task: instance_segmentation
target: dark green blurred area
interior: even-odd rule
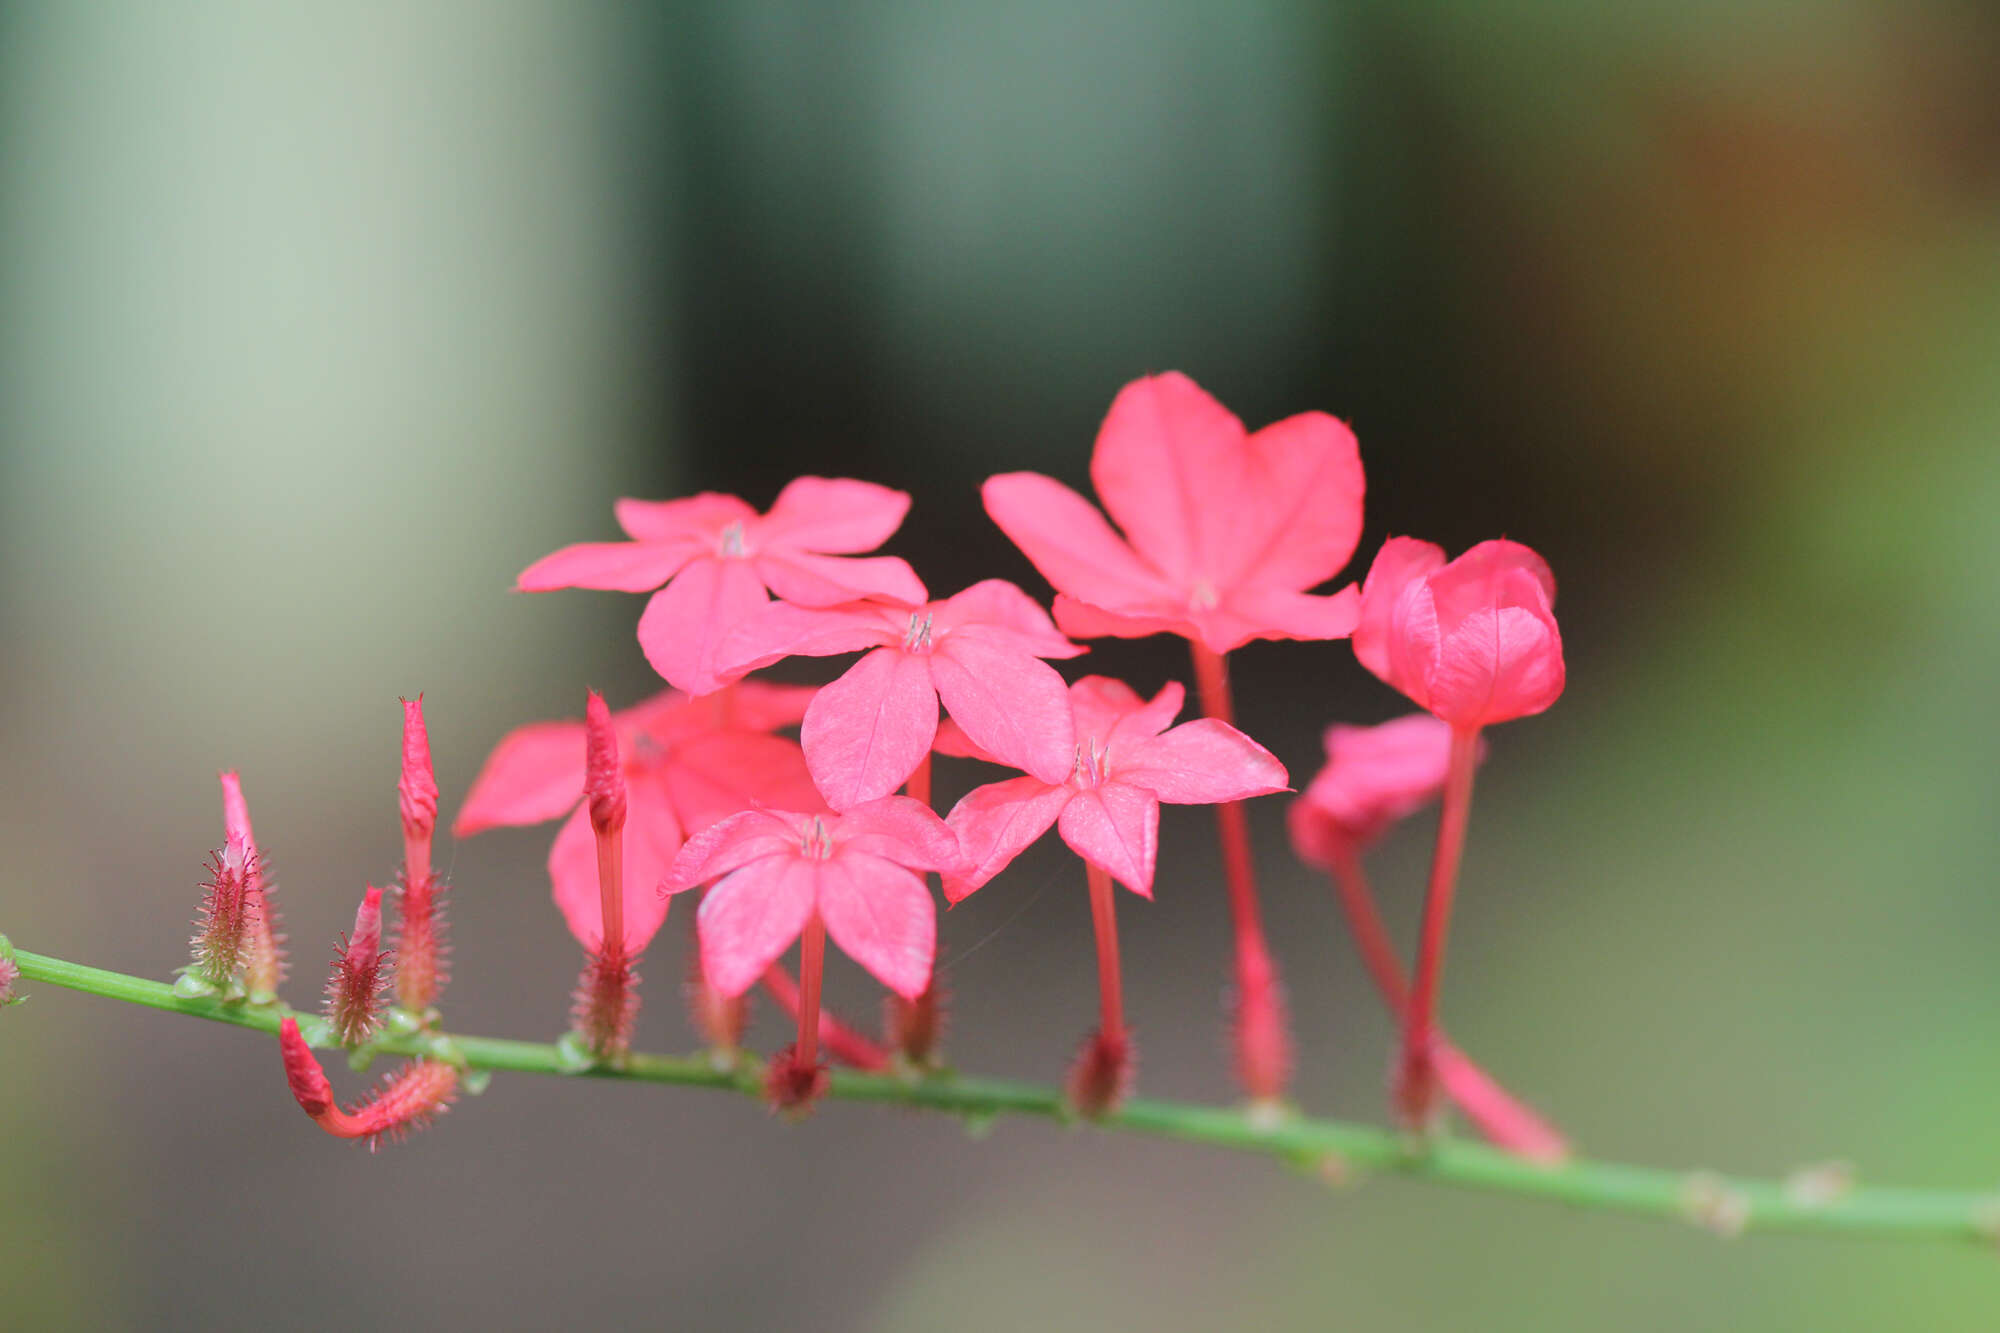
[[[1556,565],[1572,685],[1554,712],[1495,732],[1478,802],[1444,1011],[1457,1039],[1599,1155],[1761,1173],[1845,1158],[1870,1182],[2000,1184],[2000,894],[2000,90],[2000,16],[1976,4],[1159,4],[1098,5],[0,5],[0,929],[25,947],[158,976],[179,963],[203,853],[220,838],[213,770],[237,765],[280,875],[302,1005],[362,887],[395,865],[396,695],[425,689],[448,807],[508,727],[577,710],[586,683],[625,703],[654,687],[631,638],[637,598],[507,595],[515,571],[564,541],[612,536],[610,498],[720,487],[762,503],[799,470],[903,484],[918,504],[896,545],[940,591],[995,572],[1046,591],[976,507],[981,476],[1031,466],[1081,482],[1098,416],[1133,375],[1182,368],[1255,424],[1311,407],[1352,420],[1370,473],[1369,536],[1527,540]],[[372,1158],[318,1136],[289,1103],[273,1050],[245,1036],[42,988],[0,1016],[0,1328],[520,1327],[657,1322],[693,1328],[1969,1329],[2000,1316],[1993,1255],[1888,1244],[1706,1234],[1383,1180],[1340,1193],[1235,1157],[1018,1124],[972,1143],[954,1126],[839,1106],[796,1128],[706,1094],[502,1079],[417,1142]],[[1093,988],[1081,880],[1051,848],[944,920],[961,1065],[1054,1078],[1090,1018]],[[1125,903],[1129,976],[1149,1091],[1222,1101],[1226,916],[1203,817],[1168,818],[1157,904]],[[539,831],[491,834],[456,849],[454,1026],[537,1037],[560,1029],[576,952],[546,898]],[[1289,862],[1276,800],[1257,808],[1266,898],[1300,1028],[1303,1102],[1331,1114],[1379,1116],[1388,1036],[1321,884]],[[1323,724],[1396,711],[1343,645],[1255,645],[1237,663],[1246,726],[1306,778]],[[644,1044],[690,1045],[675,997],[686,924],[676,912],[649,965]],[[1400,929],[1413,922],[1430,826],[1418,820],[1374,866]],[[1101,646],[1089,663],[1151,685],[1185,664],[1162,643]],[[829,983],[861,1015],[875,1000],[844,964]]]

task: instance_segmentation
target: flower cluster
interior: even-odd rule
[[[546,861],[554,902],[585,955],[567,1048],[581,1068],[625,1062],[639,1010],[638,970],[676,895],[698,893],[687,1011],[720,1067],[738,1063],[749,991],[760,985],[796,1023],[796,1039],[762,1071],[771,1105],[801,1114],[831,1085],[826,1061],[936,1075],[943,1011],[935,891],[951,905],[986,887],[1051,829],[1083,864],[1096,941],[1100,1014],[1070,1067],[1069,1102],[1083,1116],[1113,1115],[1132,1085],[1136,1045],[1124,1009],[1115,886],[1152,898],[1162,805],[1213,805],[1232,920],[1234,1071],[1254,1107],[1281,1115],[1292,1069],[1291,1016],[1262,922],[1246,803],[1291,789],[1284,765],[1235,725],[1227,655],[1251,640],[1329,641],[1351,636],[1358,661],[1425,711],[1375,728],[1333,727],[1326,765],[1289,812],[1299,857],[1330,875],[1371,975],[1403,1033],[1391,1100],[1410,1129],[1427,1133],[1447,1098],[1501,1147],[1546,1161],[1565,1153],[1563,1138],[1442,1037],[1435,1002],[1483,727],[1545,710],[1565,684],[1549,568],[1526,546],[1487,541],[1457,559],[1407,537],[1387,541],[1361,584],[1321,591],[1352,559],[1362,531],[1364,475],[1353,431],[1326,413],[1306,412],[1253,432],[1185,376],[1163,373],[1126,386],[1103,421],[1089,471],[1104,512],[1053,479],[1023,472],[990,477],[981,491],[986,511],[1055,589],[1052,611],[1014,583],[991,578],[939,599],[901,558],[876,554],[908,512],[909,495],[857,480],[801,477],[765,512],[725,494],[615,505],[627,541],[574,544],[524,569],[519,589],[590,588],[649,593],[637,640],[669,688],[618,712],[592,691],[582,720],[534,723],[503,738],[476,779],[452,826],[456,835],[561,820]],[[444,974],[431,842],[438,802],[420,701],[407,701],[399,805],[405,841],[393,1012],[382,1013],[382,891],[369,889],[328,985],[327,1036],[361,1046],[385,1023],[404,1033],[432,1025]],[[253,996],[260,949],[276,957],[259,860],[232,778],[235,815],[206,900],[192,984]],[[284,1063],[297,1101],[329,1133],[372,1140],[424,1122],[460,1089],[449,1061],[419,1058],[360,1108],[339,1110],[300,1024],[285,1020]],[[1360,867],[1365,851],[1396,822],[1439,797],[1444,808],[1414,970],[1406,974]],[[1185,637],[1201,716],[1180,722],[1188,691],[1174,681],[1147,692],[1098,673],[1067,680],[1055,665],[1087,652],[1080,639],[1161,634]],[[829,939],[889,992],[882,1040],[827,1012],[821,997]],[[931,805],[933,756],[1008,769],[942,811]],[[821,688],[773,684],[752,675],[791,657],[852,659]]]

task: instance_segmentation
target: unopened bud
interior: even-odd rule
[[[382,926],[381,889],[370,885],[357,912],[353,933],[340,945],[326,989],[326,1015],[338,1039],[346,1046],[358,1046],[376,1033],[382,1023],[383,988],[381,938]]]
[[[623,828],[626,817],[626,792],[616,735],[605,700],[596,691],[589,691],[586,712],[586,760],[585,793],[594,830],[600,834]]]
[[[457,1094],[460,1075],[455,1065],[427,1059],[411,1060],[388,1079],[364,1102],[348,1111],[337,1107],[330,1084],[293,1018],[285,1018],[280,1027],[281,1052],[289,1086],[300,1107],[328,1134],[343,1138],[367,1140],[372,1152],[384,1138],[395,1140],[428,1124],[434,1117],[447,1109]]]

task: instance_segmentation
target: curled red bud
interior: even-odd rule
[[[1098,1118],[1116,1109],[1130,1091],[1135,1073],[1134,1049],[1128,1032],[1105,1032],[1093,1031],[1083,1044],[1071,1068],[1067,1084],[1067,1097],[1072,1108],[1085,1117]]]
[[[600,834],[623,828],[626,816],[626,792],[617,739],[605,701],[596,691],[589,691],[586,712],[586,762],[585,791],[594,830]]]
[[[383,999],[381,888],[369,886],[357,913],[353,932],[339,948],[326,989],[326,1014],[339,1041],[351,1047],[363,1043],[380,1028]]]
[[[809,1114],[817,1101],[830,1089],[831,1081],[827,1068],[816,1060],[809,1062],[800,1058],[795,1045],[786,1047],[772,1058],[766,1069],[765,1096],[773,1110],[797,1117]]]
[[[287,1081],[296,1100],[309,1117],[318,1120],[335,1110],[332,1088],[321,1067],[302,1035],[295,1019],[287,1017],[280,1024],[280,1044]]]
[[[450,1105],[458,1090],[459,1072],[453,1065],[422,1059],[410,1061],[390,1077],[366,1101],[348,1111],[335,1105],[332,1088],[294,1019],[286,1018],[280,1026],[280,1045],[288,1083],[301,1108],[327,1133],[339,1138],[366,1139],[373,1151],[383,1138],[399,1139],[406,1133],[423,1127]]]

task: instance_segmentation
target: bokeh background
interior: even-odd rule
[[[587,683],[626,703],[655,687],[631,637],[639,598],[508,593],[515,571],[564,541],[612,536],[610,498],[725,488],[762,503],[799,470],[872,477],[920,497],[895,546],[942,589],[991,573],[1043,586],[978,511],[981,476],[1035,467],[1081,483],[1096,422],[1120,384],[1149,369],[1187,370],[1254,424],[1316,406],[1355,423],[1371,478],[1366,556],[1391,531],[1462,545],[1504,532],[1545,550],[1560,575],[1572,685],[1555,711],[1493,735],[1444,1008],[1458,1038],[1600,1155],[1759,1172],[1842,1158],[1884,1183],[2000,1184],[2000,817],[2000,65],[1996,12],[1976,3],[954,3],[489,4],[0,4],[0,928],[26,947],[161,977],[179,963],[202,857],[220,838],[214,770],[238,765],[279,872],[303,1003],[364,882],[394,869],[397,695],[425,690],[448,807],[508,727],[577,711]],[[957,1125],[836,1104],[798,1127],[711,1093],[504,1078],[413,1144],[372,1157],[316,1134],[292,1105],[268,1042],[38,986],[0,1019],[0,1323],[10,1328],[717,1328],[1961,1329],[1990,1327],[2000,1306],[1993,1256],[1932,1247],[1709,1234],[1382,1179],[1338,1193],[1252,1160],[1023,1122],[972,1142]],[[1082,883],[1049,849],[944,921],[959,1064],[1053,1078],[1093,1014]],[[1205,816],[1169,813],[1158,904],[1122,906],[1148,1090],[1227,1100],[1220,1008],[1227,920]],[[540,872],[548,829],[444,846],[456,886],[450,1022],[469,1031],[555,1035],[577,962]],[[1267,906],[1298,1018],[1305,1104],[1349,1117],[1380,1114],[1388,1037],[1322,883],[1290,863],[1277,799],[1257,808]],[[1305,778],[1323,725],[1397,711],[1341,644],[1252,646],[1237,663],[1245,724]],[[652,957],[643,1044],[690,1045],[674,995],[687,926],[677,911]],[[1417,820],[1376,861],[1399,926],[1413,921],[1430,825]],[[1088,662],[1154,686],[1185,664],[1163,643],[1107,646]],[[844,961],[830,984],[857,1014],[876,1002]]]

